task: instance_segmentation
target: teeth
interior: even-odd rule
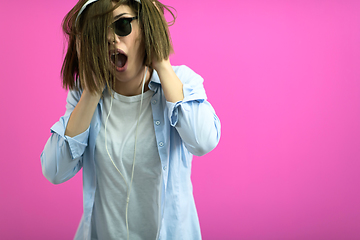
[[[111,53],[111,56],[114,57],[120,55],[120,53],[116,52],[115,53]]]

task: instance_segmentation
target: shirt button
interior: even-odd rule
[[[158,127],[159,126],[161,122],[160,121],[156,121],[155,123]]]
[[[167,167],[166,165],[165,167],[164,165],[163,170],[166,171]]]
[[[164,145],[163,141],[162,143],[161,141],[159,144],[160,147],[163,147]]]
[[[156,104],[157,102],[157,100],[152,100],[152,104]]]

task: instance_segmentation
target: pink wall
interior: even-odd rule
[[[173,1],[167,0],[178,12],[177,22],[171,29],[176,54],[172,58],[172,64],[186,64],[204,77],[207,93],[222,122],[222,140],[213,152],[194,160],[192,177],[203,236],[205,240],[230,239],[360,239],[360,125],[360,2],[356,0],[287,0]],[[0,239],[72,239],[82,212],[82,191],[81,174],[61,185],[52,185],[42,176],[39,156],[49,135],[49,128],[64,113],[66,92],[62,90],[59,76],[63,47],[60,23],[67,11],[75,4],[75,0],[0,1],[0,15],[1,43],[0,68],[2,113],[0,128],[1,165],[0,170]]]

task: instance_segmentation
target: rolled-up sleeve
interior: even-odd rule
[[[54,124],[51,128],[51,135],[46,144],[43,151],[40,155],[43,175],[52,183],[57,184],[64,182],[73,177],[82,167],[82,156],[87,145],[89,133],[89,128],[84,132],[72,138],[65,135],[65,131],[69,118],[81,95],[77,92],[70,91],[67,98],[66,112],[64,116],[61,117],[59,121]]]
[[[171,126],[175,127],[189,152],[197,156],[203,155],[209,152],[215,148],[220,140],[221,126],[220,121],[211,105],[207,100],[207,97],[203,85],[203,79],[190,69],[186,67],[184,72],[186,73],[178,75],[183,84],[184,100],[175,103],[167,102],[166,103],[168,110],[168,116]]]

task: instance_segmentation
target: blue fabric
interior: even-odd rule
[[[151,101],[155,131],[163,174],[161,201],[161,225],[159,239],[169,239],[173,240],[182,239],[201,239],[200,227],[193,196],[190,176],[191,172],[192,155],[201,156],[211,151],[218,144],[220,137],[220,122],[213,108],[207,100],[203,84],[203,79],[186,66],[172,67],[183,84],[184,100],[176,103],[167,102],[161,87],[160,80],[155,70],[149,84],[149,88],[154,92]],[[94,155],[96,138],[100,130],[102,106],[102,100],[100,100],[89,127],[86,131],[72,138],[64,135],[69,117],[81,96],[81,91],[70,91],[67,98],[66,113],[51,129],[52,134],[47,142],[41,155],[41,161],[43,174],[51,183],[58,184],[64,182],[73,177],[83,167],[83,201],[84,212],[74,239],[91,239],[91,218],[94,202],[96,186],[96,173]],[[157,120],[162,124],[156,125]]]

